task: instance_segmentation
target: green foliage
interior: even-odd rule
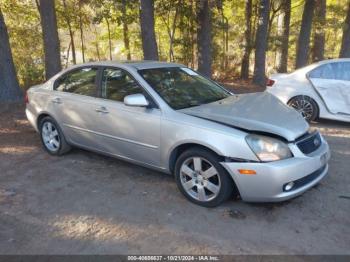
[[[44,74],[43,53],[40,19],[38,11],[34,1],[29,0],[15,1],[6,1],[2,0],[0,3],[1,8],[4,14],[5,20],[9,34],[14,62],[16,66],[19,82],[22,87],[27,88],[34,84],[42,82],[44,78]]]
[[[81,29],[83,33],[83,38],[85,49],[85,61],[91,61],[109,59],[109,34],[111,39],[111,47],[114,59],[121,60],[126,59],[128,50],[125,49],[123,25],[127,23],[131,59],[142,59],[142,53],[139,18],[139,12],[140,4],[139,0],[65,0],[67,5],[64,9],[63,0],[55,0],[61,47],[62,66],[67,66],[71,64],[71,59],[67,61],[68,49],[71,53],[67,18],[70,22],[76,44],[77,62],[82,62]],[[10,37],[12,51],[21,86],[26,88],[44,79],[43,52],[40,18],[35,0],[0,0],[0,6],[4,14]],[[196,67],[197,61],[197,53],[196,32],[197,28],[196,15],[196,0],[155,0],[155,27],[160,59],[180,62],[192,67]],[[244,50],[245,12],[245,0],[210,0],[212,15],[212,31],[213,67],[214,75],[218,77],[231,77],[238,74]],[[347,1],[328,0],[325,31],[326,39],[325,57],[330,58],[337,57],[339,52],[342,34],[342,28],[346,12]],[[270,20],[271,24],[268,41],[267,64],[268,73],[273,71],[276,65],[276,53],[281,42],[278,32],[277,19],[281,12],[278,8],[281,0],[271,0]],[[304,0],[292,0],[289,53],[289,69],[293,70],[296,48],[296,42],[299,32]],[[253,0],[252,30],[254,35],[257,23],[258,0]],[[251,63],[255,59],[251,55]]]

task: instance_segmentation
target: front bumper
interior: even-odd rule
[[[329,147],[326,141],[322,137],[322,145],[315,151],[309,155],[305,155],[300,151],[296,145],[292,144],[289,145],[294,157],[289,159],[278,161],[265,163],[241,162],[223,162],[221,163],[233,178],[241,196],[244,201],[257,202],[274,202],[283,201],[297,196],[301,194],[318,183],[328,173],[328,161],[330,157]],[[238,172],[238,169],[249,169],[257,171],[255,175],[243,175]],[[291,182],[295,182],[291,190],[284,192],[283,186]]]

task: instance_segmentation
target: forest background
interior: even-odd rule
[[[276,72],[289,72],[313,62],[329,58],[350,57],[350,1],[331,0],[167,0],[20,0],[0,0],[0,89],[0,101],[17,101],[25,89],[42,82],[62,69],[72,65],[90,61],[109,60],[136,60],[147,59],[182,63],[212,78],[223,81],[230,81],[234,79],[252,79],[253,84],[265,86],[266,75]]]

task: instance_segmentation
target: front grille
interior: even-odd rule
[[[317,132],[311,134],[305,138],[301,139],[301,140],[296,142],[296,144],[301,151],[302,152],[305,154],[309,154],[315,151],[320,147],[322,142],[320,134]]]
[[[291,191],[300,188],[309,183],[313,181],[319,177],[324,171],[326,169],[327,165],[324,165],[324,166],[310,174],[297,180],[291,182],[294,182],[294,185]],[[287,191],[285,189],[285,187],[288,183],[283,186],[283,191]],[[288,192],[290,192],[289,190]]]

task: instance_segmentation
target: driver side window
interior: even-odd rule
[[[338,62],[333,64],[337,80],[350,81],[350,62]]]
[[[108,68],[103,71],[102,84],[102,98],[108,99],[116,101],[123,102],[125,96],[133,94],[143,93],[143,90],[133,78],[124,70],[115,68],[116,69]]]

